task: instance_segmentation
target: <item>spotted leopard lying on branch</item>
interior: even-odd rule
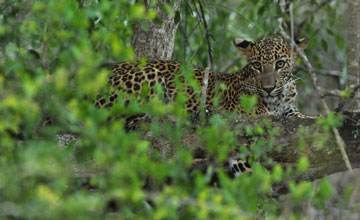
[[[224,83],[227,88],[221,91],[221,99],[220,108],[229,111],[237,111],[242,112],[240,105],[239,96],[244,95],[256,95],[258,98],[258,102],[255,108],[255,113],[279,116],[295,116],[304,117],[296,108],[296,101],[297,91],[293,72],[297,56],[295,52],[292,55],[290,47],[284,39],[280,38],[265,38],[250,42],[236,37],[233,41],[234,45],[245,55],[248,63],[242,70],[231,74],[215,72],[210,72],[209,77],[206,98],[206,107],[210,109],[213,107],[213,98],[215,95],[215,83]],[[165,99],[170,102],[173,101],[177,91],[175,84],[175,75],[179,73],[181,63],[174,61],[151,60],[144,66],[140,67],[139,62],[124,62],[110,66],[113,73],[109,78],[109,83],[120,90],[129,93],[139,94],[145,82],[150,89],[148,95],[150,98],[155,95],[155,85],[159,84],[163,87]],[[196,98],[194,90],[190,87],[185,91],[189,97],[185,107],[188,112],[198,112],[200,105],[200,100]],[[99,108],[111,106],[117,101],[118,97],[117,93],[113,93],[108,98],[100,97],[94,102]],[[195,67],[193,70],[195,77],[201,85],[205,74],[205,69]],[[302,39],[296,42],[300,48],[305,49],[309,39]],[[129,129],[137,123],[128,121],[125,128]]]
[[[284,39],[272,37],[270,38],[264,38],[251,42],[236,37],[233,41],[234,45],[245,55],[248,63],[242,70],[232,73],[209,72],[208,85],[206,93],[206,109],[212,109],[215,92],[216,83],[222,83],[226,85],[226,89],[222,90],[218,90],[221,98],[219,108],[230,112],[234,111],[242,113],[239,97],[242,95],[256,95],[258,101],[255,107],[255,114],[273,115],[278,116],[290,116],[305,117],[297,110],[296,103],[296,98],[297,94],[296,85],[294,78],[294,69],[297,58],[297,54],[291,51],[291,47]],[[181,63],[173,61],[152,60],[143,65],[138,62],[124,62],[111,66],[111,70],[113,74],[109,77],[109,83],[125,93],[134,94],[140,94],[142,88],[146,83],[149,89],[148,99],[155,95],[155,87],[158,83],[163,89],[165,102],[172,102],[178,91],[175,85],[175,79],[177,74],[181,74],[180,69]],[[189,87],[185,90],[188,96],[185,108],[189,112],[198,112],[200,109],[200,95],[196,96],[194,89]],[[120,98],[117,93],[113,93],[107,97],[100,97],[95,101],[95,105],[101,108],[111,106]],[[125,128],[128,130],[135,128],[145,115],[137,115],[126,118]],[[229,161],[234,170],[234,173],[238,173],[248,168],[244,162],[240,160]],[[202,85],[204,80],[205,73],[205,69],[195,67],[193,71],[195,79]],[[295,42],[301,49],[305,49],[309,40],[305,38]],[[233,164],[240,164],[244,166],[236,166]]]

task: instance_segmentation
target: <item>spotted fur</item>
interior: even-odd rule
[[[283,38],[265,38],[250,42],[236,37],[233,42],[236,47],[245,55],[248,63],[242,70],[230,74],[210,71],[209,76],[206,100],[206,105],[207,109],[213,109],[213,99],[215,95],[215,83],[225,83],[226,89],[220,91],[221,101],[219,108],[230,112],[235,111],[243,113],[240,104],[239,97],[242,95],[256,95],[258,98],[258,102],[255,108],[255,114],[273,115],[280,116],[295,116],[304,117],[296,108],[296,101],[297,91],[293,71],[297,57],[296,53],[292,53],[289,45]],[[137,62],[124,62],[111,66],[112,75],[107,79],[110,85],[120,90],[129,94],[139,94],[142,88],[145,84],[150,88],[148,98],[155,96],[155,85],[160,84],[164,91],[164,102],[172,102],[177,93],[177,89],[175,85],[175,75],[180,73],[181,62],[172,61],[152,60],[142,66]],[[199,98],[192,87],[187,87],[186,90],[188,97],[185,107],[188,112],[198,112],[200,104]],[[118,99],[118,94],[115,92],[108,97],[100,97],[95,101],[95,105],[100,108],[112,106]],[[195,79],[202,85],[205,73],[204,69],[195,66],[193,70]],[[303,39],[297,43],[303,49],[307,46],[308,39]]]
[[[231,112],[243,113],[240,103],[240,95],[256,95],[258,101],[255,107],[254,113],[258,115],[292,116],[305,117],[297,110],[296,103],[297,91],[293,72],[297,58],[297,54],[291,51],[289,44],[283,38],[264,38],[251,42],[236,37],[233,41],[234,45],[245,55],[248,63],[242,70],[232,73],[209,72],[209,77],[206,95],[206,109],[214,109],[213,99],[218,91],[221,98],[219,109]],[[155,94],[155,87],[158,83],[163,89],[164,93],[163,101],[167,103],[173,101],[178,91],[175,85],[175,79],[177,74],[181,75],[180,66],[180,62],[172,61],[152,60],[143,65],[138,62],[124,62],[111,66],[112,75],[109,77],[108,81],[111,86],[125,93],[139,95],[143,86],[147,85],[149,92],[147,98],[152,98]],[[200,111],[200,96],[195,94],[195,90],[191,87],[187,86],[185,90],[188,97],[185,107],[188,112],[194,113]],[[118,93],[115,92],[107,97],[100,97],[95,101],[95,105],[100,108],[112,106],[119,98]],[[135,115],[127,118],[125,126],[127,130],[137,128],[138,124],[146,118],[146,115]],[[236,175],[250,168],[241,160],[235,159],[228,162]],[[194,78],[198,81],[199,85],[203,84],[205,69],[193,67]],[[302,39],[296,42],[301,49],[305,49],[309,39]],[[215,90],[216,84],[224,83],[227,86],[225,90]]]

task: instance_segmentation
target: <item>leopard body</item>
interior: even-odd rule
[[[213,99],[216,94],[216,85],[225,84],[226,88],[219,91],[221,99],[218,109],[233,112],[243,113],[240,100],[240,95],[253,95],[257,96],[257,103],[254,109],[254,113],[258,115],[293,116],[304,117],[297,109],[296,104],[297,91],[294,76],[294,69],[297,56],[295,52],[291,52],[290,46],[283,38],[264,38],[252,42],[237,38],[233,41],[236,47],[246,56],[248,63],[242,70],[232,73],[225,73],[209,71],[208,84],[206,94],[206,109],[214,109]],[[148,98],[152,98],[155,94],[155,87],[158,83],[164,90],[163,102],[172,102],[178,92],[175,81],[177,74],[181,74],[181,63],[174,61],[152,60],[142,65],[138,61],[132,62],[124,62],[110,66],[112,73],[108,80],[109,84],[117,89],[126,93],[139,95],[145,84],[149,89]],[[200,97],[191,86],[186,86],[185,92],[188,97],[185,107],[186,111],[194,113],[200,111]],[[107,97],[100,97],[95,101],[95,105],[100,108],[112,106],[119,98],[116,91]],[[197,67],[193,67],[193,72],[195,78],[202,87],[206,69]],[[126,129],[130,130],[139,120],[135,117],[131,117],[127,120]],[[309,41],[306,39],[298,40],[298,46],[304,49]],[[132,120],[137,120],[135,124]]]
[[[241,104],[240,97],[244,95],[253,95],[257,97],[257,103],[252,113],[258,115],[269,115],[291,117],[289,116],[306,117],[297,110],[296,103],[297,92],[294,73],[294,69],[297,58],[297,54],[291,50],[290,46],[284,39],[272,37],[273,38],[264,38],[251,42],[236,37],[233,41],[234,45],[245,55],[248,63],[244,68],[239,71],[232,73],[225,73],[210,71],[206,69],[197,67],[193,67],[193,76],[201,87],[203,86],[206,73],[208,72],[208,83],[206,93],[206,109],[211,110],[215,108],[229,112],[244,113]],[[111,65],[112,74],[108,79],[109,84],[117,90],[130,95],[140,95],[145,85],[148,89],[148,93],[146,98],[150,99],[156,95],[156,85],[160,85],[163,90],[163,101],[167,103],[173,102],[179,91],[176,85],[176,78],[182,78],[181,63],[174,61],[151,60],[143,64],[139,61],[131,62],[124,62]],[[185,92],[188,98],[185,104],[186,111],[193,113],[199,112],[200,108],[201,97],[192,86],[185,85]],[[243,172],[251,172],[251,168],[247,162],[238,158],[231,157],[228,163],[236,177]],[[98,108],[111,107],[120,98],[117,92],[113,92],[107,97],[102,96],[96,99],[95,104]],[[147,116],[145,114],[129,116],[126,118],[125,129],[130,130],[137,128],[139,123]],[[309,39],[302,39],[296,42],[301,49],[305,49]],[[214,97],[219,94],[221,98],[218,106],[214,106]],[[225,84],[225,89],[220,89],[216,88],[221,84]]]

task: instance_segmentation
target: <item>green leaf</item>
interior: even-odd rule
[[[181,16],[179,11],[177,11],[175,15],[174,20],[175,24],[178,24],[180,22]]]
[[[264,135],[265,132],[263,128],[261,128],[263,127],[257,124],[254,129],[255,134],[262,135]]]
[[[309,168],[310,164],[306,156],[302,156],[299,160],[298,162],[297,169],[297,173],[300,173],[305,171]]]
[[[176,15],[175,14],[173,8],[168,4],[164,3],[160,3],[160,7],[162,11],[164,11],[167,15],[172,17]]]
[[[6,45],[5,50],[7,56],[13,60],[15,60],[16,56],[16,53],[17,49],[15,44],[14,43],[10,43]]]
[[[276,164],[272,172],[272,179],[276,182],[280,182],[282,179],[283,175],[283,171],[282,167],[278,164]]]
[[[153,10],[149,10],[148,12],[147,19],[151,20],[155,19],[157,15],[157,11]]]
[[[269,6],[267,3],[265,3],[259,8],[258,13],[259,15],[263,15],[265,11],[266,10],[267,10]]]
[[[255,96],[250,96],[242,95],[240,98],[241,102],[241,106],[244,111],[248,113],[252,113],[254,111],[254,107],[256,106],[257,101],[257,97]]]
[[[343,48],[345,47],[345,42],[344,38],[340,35],[336,34],[338,35],[335,35],[335,42],[338,47]]]
[[[161,19],[157,16],[156,16],[153,21],[154,21],[154,23],[158,25],[162,25],[163,23]]]
[[[300,182],[300,183],[296,185],[294,182],[290,182],[289,186],[292,197],[298,202],[302,200],[300,199],[306,198],[310,198],[310,197],[312,194],[313,188],[311,183],[307,182]]]
[[[315,194],[315,196],[313,200],[314,204],[318,206],[320,208],[324,207],[324,204],[326,200],[327,199],[331,196],[333,191],[334,191],[332,186],[329,180],[327,179],[323,179],[320,183],[320,184]]]
[[[149,28],[148,24],[146,20],[141,20],[140,23],[141,29],[145,31],[148,31],[149,29]]]
[[[331,29],[327,28],[326,29],[327,33],[331,36],[334,36],[334,33]]]
[[[140,19],[144,18],[146,10],[144,5],[139,4],[135,4],[131,6],[129,11],[130,15],[130,18],[135,19]]]
[[[321,41],[322,48],[327,52],[328,50],[328,46],[327,42],[323,39]]]
[[[249,136],[253,135],[253,130],[251,126],[247,125],[245,128],[246,135],[250,135]]]

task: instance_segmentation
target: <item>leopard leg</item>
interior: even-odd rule
[[[142,122],[146,122],[150,120],[150,117],[146,114],[135,114],[137,115],[133,115],[126,117],[125,122],[125,129],[127,132],[136,130],[140,129],[141,125]]]
[[[315,119],[320,117],[318,116],[309,116],[305,115],[298,111],[299,110],[295,107],[290,107],[286,109],[283,114],[286,117],[291,117],[306,118]]]

